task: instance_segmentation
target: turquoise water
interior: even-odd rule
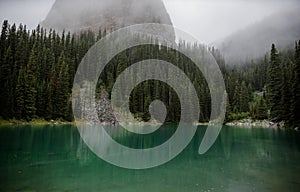
[[[250,191],[295,192],[300,190],[300,132],[258,128],[251,129],[232,127],[224,127],[216,142],[210,150],[204,155],[197,155],[198,148],[205,131],[205,127],[199,127],[197,132],[190,144],[181,154],[171,161],[161,166],[146,170],[130,170],[116,167],[103,161],[91,152],[80,138],[78,131],[75,127],[69,125],[53,126],[0,126],[0,191],[93,191],[116,192],[138,191],[165,192],[227,191],[238,192]],[[140,148],[144,141],[149,144],[149,138],[135,137],[127,141],[130,146]],[[153,141],[158,144],[167,139],[166,134],[156,134]],[[168,126],[165,130],[169,128],[170,133],[174,133],[174,126]]]

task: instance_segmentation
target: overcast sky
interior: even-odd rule
[[[266,16],[270,15],[273,13],[292,8],[300,5],[300,0],[163,0],[170,15],[174,25],[180,29],[190,33],[200,41],[207,44],[223,38],[238,30],[242,29],[249,25],[259,21]],[[8,19],[10,23],[21,23],[26,24],[29,29],[33,28],[46,17],[47,14],[55,0],[0,0],[0,20]]]

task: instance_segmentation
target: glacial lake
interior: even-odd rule
[[[224,127],[212,148],[203,155],[198,155],[198,149],[206,128],[205,126],[199,126],[195,136],[186,149],[170,162],[151,169],[141,170],[131,170],[117,167],[106,162],[97,157],[86,145],[82,140],[76,127],[69,125],[57,125],[35,126],[23,125],[21,126],[0,126],[0,190],[5,192],[14,191],[28,192],[39,191],[75,191],[132,192],[210,192],[216,191],[223,192],[241,192],[260,191],[281,192],[285,191],[292,192],[300,192],[300,133],[292,130],[286,130],[259,128]],[[135,137],[127,141],[126,145],[138,148],[151,141],[153,145],[157,145],[168,139],[164,133],[145,138]],[[163,128],[172,135],[175,126],[169,125]]]

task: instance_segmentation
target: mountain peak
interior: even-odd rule
[[[78,32],[89,29],[96,31],[100,29],[110,31],[135,24],[148,23],[156,23],[172,25],[170,17],[166,10],[166,9],[162,0],[108,0],[110,1],[104,0],[56,0],[46,18],[41,24],[44,28],[52,28],[58,31],[67,30],[65,31]]]

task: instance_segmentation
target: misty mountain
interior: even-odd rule
[[[220,49],[226,60],[227,64],[237,64],[246,60],[259,58],[269,51],[271,48],[271,44],[274,42],[279,49],[283,49],[289,47],[294,47],[295,41],[300,39],[300,13],[296,9],[279,13],[269,16],[258,22],[242,30],[237,32],[221,41],[214,44]]]
[[[65,31],[78,32],[84,30],[91,29],[97,33],[100,27],[103,31],[105,29],[108,31],[114,30],[134,24],[149,23],[156,23],[172,25],[170,17],[166,10],[166,9],[162,0],[90,0],[56,0],[46,18],[41,24],[44,28],[53,28],[58,31],[67,30]]]

